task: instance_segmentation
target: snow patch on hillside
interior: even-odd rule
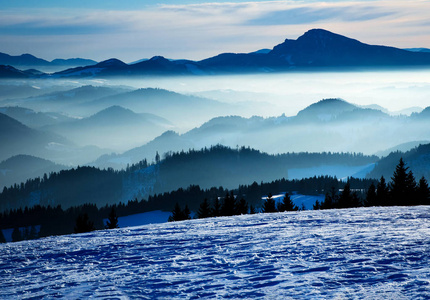
[[[289,299],[426,299],[430,297],[429,269],[430,259],[430,206],[425,206],[411,207],[384,207],[263,214],[216,218],[150,225],[47,238],[0,245],[0,269],[2,273],[0,298],[87,298],[92,297],[111,298],[192,299],[196,298]]]
[[[290,196],[291,199],[295,206],[297,206],[300,210],[303,206],[306,210],[312,210],[314,205],[317,200],[321,203],[325,200],[325,196],[323,195],[307,195],[299,194],[295,192],[293,192]],[[275,201],[276,204],[281,203],[284,199],[286,192],[275,195],[272,195],[272,197]],[[267,195],[261,198],[263,201],[267,199]]]
[[[120,228],[132,227],[145,225],[152,224],[164,223],[168,221],[168,219],[172,212],[167,212],[159,210],[156,211],[154,211],[131,215],[122,217],[118,217],[118,224]],[[105,219],[104,222],[106,224],[107,219]]]

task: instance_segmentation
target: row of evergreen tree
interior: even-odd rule
[[[215,207],[215,211],[205,215],[212,216],[243,214],[245,209],[238,207],[248,207],[248,212],[261,210],[261,195],[267,195],[271,191],[297,191],[303,194],[320,194],[331,186],[340,187],[340,182],[336,177],[324,176],[297,180],[280,179],[267,183],[259,183],[255,182],[250,185],[241,185],[233,191],[240,205],[236,206],[239,212],[228,212],[228,202],[222,210],[224,198],[227,199],[231,196],[231,192],[221,187],[206,189],[202,189],[198,186],[192,185],[185,189],[181,188],[174,191],[161,194],[155,194],[147,199],[136,199],[123,203],[103,206],[98,208],[96,204],[85,204],[64,209],[60,206],[38,205],[31,207],[12,209],[8,211],[0,212],[0,229],[20,228],[23,236],[25,227],[40,226],[38,237],[75,233],[76,222],[79,216],[86,214],[93,224],[91,228],[97,230],[106,228],[104,222],[113,208],[119,217],[157,210],[170,211],[175,207],[176,201],[182,207],[188,204],[189,210],[197,212],[203,199],[214,199],[210,205]],[[375,180],[367,179],[360,179],[350,178],[351,185],[355,188],[363,189],[368,187]]]
[[[108,228],[118,228],[118,216],[122,216],[160,209],[165,211],[173,209],[169,221],[176,221],[190,218],[190,209],[197,212],[197,218],[238,215],[258,212],[294,211],[299,209],[293,203],[288,193],[284,197],[283,201],[277,204],[271,195],[269,190],[299,190],[307,184],[311,191],[327,190],[325,200],[321,203],[315,202],[314,209],[346,208],[363,206],[408,205],[430,205],[430,190],[425,178],[421,178],[417,184],[412,173],[401,159],[393,175],[391,183],[387,184],[383,176],[379,181],[374,180],[350,178],[340,191],[341,182],[334,177],[315,177],[302,180],[277,180],[270,183],[252,184],[248,186],[241,186],[237,189],[229,192],[221,187],[202,190],[197,185],[167,193],[155,195],[146,200],[131,200],[127,204],[109,205],[99,208],[94,204],[88,204],[63,210],[60,206],[55,207],[38,205],[30,208],[12,210],[0,214],[0,229],[18,228],[19,232],[15,230],[15,240],[24,239],[30,239],[35,237],[34,230],[35,226],[40,226],[38,237],[91,231],[106,228],[102,218],[108,218]],[[269,194],[265,201],[261,203],[261,197],[265,194]],[[0,241],[4,241],[4,237],[0,231]],[[225,197],[218,197],[222,193]],[[330,184],[331,188],[325,189]]]
[[[237,198],[232,191],[229,195],[228,192],[223,199],[216,197],[211,205],[206,197],[201,204],[195,218],[204,218],[250,214],[254,214],[258,212],[266,213],[290,211],[297,211],[299,209],[293,202],[288,193],[286,193],[281,202],[276,203],[272,195],[270,192],[260,209],[256,209],[253,205],[249,205],[247,201],[242,197],[239,201]],[[168,221],[179,221],[191,219],[190,212],[187,204],[183,210],[177,202]],[[304,207],[300,208],[304,211]]]
[[[351,189],[351,185],[348,180],[340,194],[334,187],[325,195],[325,199],[322,203],[316,202],[313,209],[347,208],[365,206],[401,206],[424,205],[430,205],[430,189],[427,180],[423,177],[417,182],[411,170],[405,164],[401,157],[391,178],[391,182],[387,183],[383,175],[375,186],[373,182],[364,195],[359,191]]]
[[[231,189],[241,184],[263,179],[269,181],[288,176],[288,169],[300,167],[310,167],[321,164],[363,165],[377,161],[378,157],[352,153],[290,153],[275,155],[271,155],[249,148],[244,147],[235,149],[219,145],[208,148],[178,152],[166,153],[162,160],[157,152],[153,163],[143,160],[120,171],[116,171],[110,168],[104,170],[94,167],[84,166],[47,174],[0,190],[0,211],[22,208],[36,202],[44,206],[53,206],[60,205],[64,208],[90,203],[96,204],[100,207],[109,204],[118,203],[119,199],[124,199],[130,190],[144,183],[142,188],[132,191],[140,198],[146,198],[150,195],[173,191],[191,184],[195,184],[205,188],[210,188],[216,180],[216,185]]]
[[[238,200],[232,191],[229,193],[227,192],[224,198],[219,197],[215,197],[212,204],[206,197],[200,205],[196,215],[197,218],[204,218],[226,216],[240,215],[242,214],[255,213],[256,211],[253,205],[249,205],[247,201],[243,197]],[[183,210],[177,201],[170,217],[168,221],[179,221],[184,220],[191,219],[190,212],[187,203]]]
[[[12,232],[11,239],[12,237],[12,242],[17,242],[19,241],[36,239],[44,235],[43,231],[39,232],[35,225],[24,227],[15,227]],[[94,226],[94,221],[91,221],[88,213],[84,212],[84,213],[79,214],[75,221],[75,224],[73,232],[76,233],[84,233],[94,231],[98,229]],[[112,208],[110,213],[106,222],[105,229],[110,229],[119,228],[118,217],[114,208]],[[5,243],[6,241],[2,230],[0,230],[0,243]]]

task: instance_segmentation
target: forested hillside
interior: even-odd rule
[[[124,170],[118,171],[111,169],[100,169],[92,167],[80,167],[47,174],[41,178],[35,178],[8,188],[4,188],[0,196],[0,211],[19,208],[30,207],[37,204],[55,206],[61,204],[63,208],[90,203],[100,206],[128,201],[135,198],[144,199],[155,193],[163,193],[197,184],[203,188],[209,188],[213,186],[222,186],[229,189],[252,182],[270,181],[282,178],[288,178],[288,169],[301,167],[305,168],[323,165],[351,165],[358,166],[376,162],[377,157],[359,154],[337,153],[294,153],[278,155],[270,155],[248,148],[233,149],[222,146],[215,146],[207,149],[167,154],[163,160],[157,155],[154,163],[149,163],[145,160],[130,166]]]

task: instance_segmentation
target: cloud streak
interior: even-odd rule
[[[348,1],[330,2],[308,1],[263,1],[259,2],[225,3],[208,3],[184,5],[154,5],[136,10],[68,9],[53,8],[45,9],[4,9],[0,11],[0,38],[4,41],[0,51],[16,55],[29,51],[43,58],[52,59],[59,57],[87,57],[100,60],[114,56],[126,61],[159,55],[176,58],[202,59],[225,51],[232,52],[249,52],[262,48],[270,48],[288,38],[296,38],[311,28],[322,28],[373,44],[385,44],[400,47],[430,47],[430,25],[428,21],[429,1]]]

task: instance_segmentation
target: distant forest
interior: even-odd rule
[[[36,205],[55,207],[59,205],[65,209],[89,203],[94,204],[99,207],[116,204],[137,198],[149,200],[150,195],[167,192],[187,187],[193,184],[205,189],[215,186],[221,186],[228,189],[233,189],[239,185],[251,182],[268,182],[281,178],[288,178],[288,169],[295,168],[308,168],[323,165],[344,165],[349,166],[364,165],[378,161],[378,157],[352,153],[291,153],[276,155],[271,155],[245,147],[234,149],[218,145],[200,150],[192,150],[165,154],[162,160],[157,152],[154,163],[149,163],[145,160],[127,167],[125,170],[117,171],[110,169],[100,169],[93,167],[82,167],[46,174],[41,178],[30,179],[23,183],[4,188],[0,196],[0,211],[29,207]],[[307,192],[316,193],[307,189]]]
[[[151,196],[146,200],[136,200],[130,201],[126,204],[120,203],[99,208],[93,204],[88,204],[63,210],[60,205],[55,207],[37,205],[31,208],[11,210],[0,214],[0,229],[14,228],[13,241],[53,235],[67,234],[75,232],[82,232],[106,228],[103,219],[108,219],[108,228],[117,228],[117,217],[157,210],[168,210],[173,212],[168,221],[176,221],[190,219],[190,211],[196,211],[199,218],[223,216],[261,212],[265,213],[283,211],[292,211],[300,209],[294,206],[289,196],[291,192],[298,192],[304,194],[326,194],[323,203],[316,202],[313,209],[322,209],[345,208],[368,206],[389,206],[430,205],[430,189],[424,176],[417,182],[414,176],[401,158],[388,184],[382,175],[381,180],[348,178],[346,183],[341,181],[334,177],[324,176],[298,180],[289,180],[283,179],[261,184],[255,182],[250,185],[241,185],[237,189],[230,191],[221,187],[217,188],[202,189],[198,186],[190,186],[186,188]],[[276,204],[272,197],[272,193],[286,193],[283,201]],[[40,225],[40,232],[36,233],[35,227]],[[261,196],[266,196],[264,202]],[[0,241],[5,239],[0,235]]]
[[[206,199],[212,203],[219,200],[222,207],[224,199],[233,193],[238,201],[243,198],[250,207],[254,207],[256,212],[261,211],[263,205],[261,197],[272,193],[289,192],[296,191],[300,193],[315,195],[323,194],[333,188],[340,189],[344,184],[334,177],[324,176],[298,180],[290,180],[282,179],[266,183],[259,183],[255,182],[250,185],[242,185],[231,191],[222,187],[203,189],[195,185],[173,191],[160,194],[155,194],[145,199],[140,200],[136,199],[123,203],[103,206],[99,208],[94,204],[87,204],[64,209],[60,206],[46,206],[36,205],[30,208],[20,208],[0,213],[0,229],[15,228],[26,228],[29,233],[34,226],[40,226],[39,237],[74,233],[77,217],[87,214],[94,225],[94,229],[104,229],[103,219],[107,219],[113,208],[118,216],[124,216],[157,210],[173,211],[176,205],[183,207],[188,206],[190,211],[198,211],[202,202]],[[354,189],[365,191],[376,180],[350,178],[349,182]],[[19,235],[25,240],[25,234]]]

